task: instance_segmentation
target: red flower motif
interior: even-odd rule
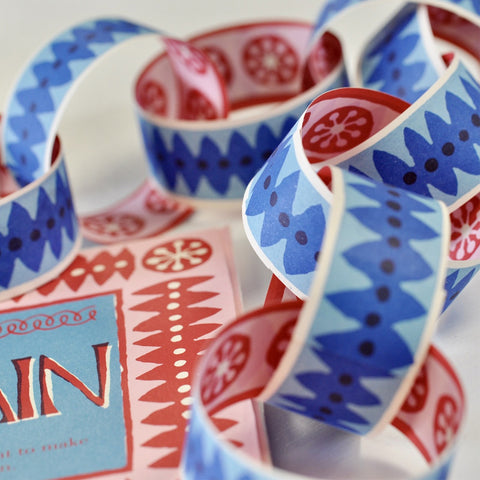
[[[206,405],[214,400],[228,388],[240,374],[246,365],[250,352],[250,340],[246,335],[234,334],[224,340],[217,349],[207,365],[201,386],[201,395],[203,403]]]
[[[264,35],[252,39],[246,46],[243,52],[243,64],[246,71],[250,78],[257,83],[264,85],[277,85],[289,83],[295,79],[299,69],[299,61],[294,50],[285,39],[275,35]]]
[[[455,260],[466,260],[471,258],[477,253],[480,242],[480,200],[477,195],[471,199],[466,203],[450,214],[451,227],[450,257]]]

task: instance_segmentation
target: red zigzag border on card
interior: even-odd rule
[[[191,400],[190,393],[190,385],[192,372],[199,355],[205,350],[209,340],[201,338],[222,326],[218,323],[206,323],[202,321],[218,312],[222,309],[205,306],[193,306],[219,295],[217,292],[191,290],[192,288],[213,278],[212,276],[196,276],[198,277],[179,278],[159,283],[135,292],[134,295],[151,295],[156,297],[130,308],[131,310],[155,313],[152,317],[138,324],[133,331],[148,333],[145,337],[135,342],[137,346],[154,347],[149,352],[137,358],[137,361],[154,364],[153,368],[136,378],[143,381],[154,381],[157,385],[142,396],[139,401],[168,404],[150,414],[141,421],[147,425],[170,427],[170,429],[151,438],[142,446],[158,448],[170,448],[171,452],[148,466],[152,468],[175,468],[179,467]],[[235,421],[221,420],[221,425],[224,430],[234,425]],[[159,381],[165,382],[158,385]]]

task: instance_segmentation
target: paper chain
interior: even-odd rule
[[[208,350],[197,375],[192,416],[182,468],[184,478],[281,479],[285,474],[235,451],[217,432],[211,417],[239,400],[255,398],[362,435],[391,421],[417,446],[432,468],[423,479],[445,478],[464,409],[463,389],[446,361],[429,342],[437,318],[480,268],[474,257],[465,255],[448,261],[448,212],[453,216],[477,196],[480,171],[475,143],[480,133],[480,86],[456,59],[445,73],[439,71],[422,32],[422,9],[409,6],[388,26],[391,36],[380,34],[362,59],[364,83],[414,102],[412,106],[381,94],[366,94],[361,90],[338,90],[317,98],[297,122],[293,123],[314,95],[345,84],[345,73],[338,61],[323,73],[312,67],[313,54],[302,59],[306,74],[296,77],[296,90],[276,92],[281,98],[296,95],[295,101],[261,121],[231,128],[221,120],[230,107],[222,96],[236,74],[218,51],[210,57],[223,77],[213,99],[203,95],[209,88],[190,88],[198,78],[187,73],[211,67],[197,49],[167,37],[166,44],[175,61],[165,85],[149,84],[149,68],[164,70],[164,56],[152,63],[142,75],[137,86],[141,126],[152,171],[158,181],[175,194],[203,199],[241,197],[245,185],[270,153],[274,153],[249,184],[244,199],[244,222],[249,238],[262,260],[294,293],[308,300],[302,310],[298,304],[280,305],[241,317],[224,330]],[[112,19],[86,23],[61,35],[41,51],[19,80],[6,113],[4,136],[5,161],[23,188],[0,202],[0,298],[11,297],[55,277],[72,260],[79,246],[78,228],[61,153],[54,151],[55,128],[64,98],[86,65],[118,43],[141,34],[159,32],[121,20]],[[282,85],[290,74],[287,68],[282,74],[269,72],[252,75],[252,82],[262,85],[257,97],[250,91],[236,101],[240,105],[273,101],[264,91],[271,82]],[[349,9],[367,1],[328,2],[320,16],[310,44],[314,46],[332,20]],[[478,7],[471,0],[419,2],[452,10],[478,25]],[[184,119],[215,119],[219,126],[204,130],[178,122],[178,130],[170,125],[175,114]],[[163,103],[175,80],[188,87],[174,108]],[[438,418],[451,413],[452,436],[439,437]],[[427,376],[436,387],[419,402],[414,390]],[[337,126],[343,122],[348,125],[346,137],[335,133],[323,138],[325,124]],[[256,61],[245,49],[246,73]],[[405,60],[413,50],[419,62],[413,66]],[[408,75],[416,84],[391,83]],[[391,61],[385,70],[378,65],[388,57]],[[275,45],[277,36],[269,32],[269,44]],[[236,34],[234,28],[219,34]]]

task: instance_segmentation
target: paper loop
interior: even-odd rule
[[[309,56],[307,47],[312,25],[295,22],[263,22],[241,25],[215,31],[190,39],[191,44],[207,53],[217,66],[225,81],[232,118],[193,123],[186,120],[180,121],[174,107],[175,92],[166,56],[162,55],[152,61],[140,75],[136,84],[136,98],[139,111],[139,119],[152,173],[160,184],[172,194],[197,201],[216,199],[234,200],[242,198],[247,184],[275,149],[310,101],[322,92],[347,85],[340,45],[334,36],[327,32],[317,42]],[[210,120],[208,104],[199,97],[192,100],[199,110],[200,119]],[[248,115],[239,110],[261,108],[260,112]]]
[[[315,265],[310,252],[303,257],[309,260],[300,265],[292,259],[301,247],[294,241],[277,243],[281,237],[273,238],[268,233],[269,227],[266,223],[270,216],[259,216],[265,205],[268,209],[272,188],[278,188],[280,184],[273,182],[271,188],[263,188],[262,183],[269,174],[268,169],[275,169],[275,177],[281,180],[284,213],[295,219],[297,230],[306,232],[315,242],[309,247],[317,250],[324,232],[311,215],[315,209],[322,209],[324,217],[328,216],[329,194],[317,179],[315,172],[325,165],[336,165],[380,181],[445,201],[455,221],[455,233],[452,239],[448,278],[446,282],[447,296],[445,309],[478,270],[478,249],[468,241],[468,249],[459,247],[471,233],[475,236],[474,226],[465,214],[477,201],[479,186],[477,175],[480,165],[476,144],[479,140],[480,130],[475,126],[478,115],[480,87],[467,69],[456,58],[438,81],[410,107],[385,95],[358,90],[341,90],[320,96],[309,108],[299,129],[302,133],[296,133],[297,152],[284,159],[277,155],[257,175],[248,187],[244,200],[244,222],[248,237],[257,252],[267,265],[296,295],[305,298],[308,293]],[[297,171],[298,184],[287,186],[283,179]],[[346,130],[337,137],[337,129]]]
[[[183,479],[220,478],[227,480],[258,480],[305,479],[313,477],[287,472],[270,465],[264,443],[265,431],[259,426],[260,446],[256,451],[252,446],[253,441],[228,430],[222,433],[221,420],[223,411],[231,413],[228,409],[232,404],[256,397],[268,383],[278,364],[295,327],[300,305],[290,303],[271,307],[245,315],[228,326],[213,342],[199,365],[193,392],[193,407],[182,464]],[[408,396],[392,423],[414,443],[431,467],[428,473],[415,477],[429,480],[446,478],[464,411],[464,394],[455,372],[436,348],[431,347]],[[329,384],[332,390],[325,393],[324,403],[318,404],[318,416],[324,418],[342,409],[356,392],[367,402],[369,397],[358,383],[348,365],[338,365],[338,371],[332,372]],[[328,369],[324,369],[316,378],[329,377]],[[244,425],[253,421],[244,415],[240,420]],[[311,357],[317,354],[311,349]],[[326,478],[320,475],[314,478]]]
[[[22,73],[11,94],[3,124],[3,161],[22,188],[0,200],[0,300],[20,294],[53,278],[66,268],[78,250],[81,241],[62,154],[50,169],[50,158],[57,127],[64,106],[79,78],[96,59],[125,41],[143,34],[155,34],[163,37],[168,55],[161,56],[161,67],[154,62],[140,78],[139,103],[158,112],[158,82],[167,82],[169,98],[169,114],[184,121],[167,118],[165,125],[173,125],[174,144],[180,143],[184,152],[189,149],[182,143],[183,133],[179,130],[188,124],[189,137],[203,131],[196,122],[205,112],[198,108],[201,97],[209,106],[208,119],[227,116],[230,107],[225,88],[226,78],[221,77],[212,60],[207,55],[208,51],[175,39],[161,32],[120,19],[102,19],[80,24],[61,34],[39,52]],[[312,26],[291,23],[290,37],[296,37],[299,32],[303,43],[295,46],[295,55],[284,60],[286,69],[295,77],[284,86],[282,73],[278,81],[282,84],[274,98],[266,96],[272,89],[268,81],[259,88],[263,99],[255,98],[249,89],[231,87],[235,93],[234,102],[280,100],[279,95],[294,97],[261,120],[241,121],[237,131],[232,127],[234,120],[212,122],[222,126],[202,141],[202,162],[188,162],[195,168],[188,174],[187,183],[204,184],[202,165],[217,162],[218,169],[213,172],[216,184],[226,187],[216,198],[228,198],[234,189],[234,196],[241,198],[247,183],[272,151],[308,101],[322,90],[341,83],[345,79],[340,49],[325,46],[325,40],[319,42],[319,60],[304,65],[306,58],[297,50],[305,45]],[[94,229],[99,222],[106,223],[120,234],[130,234],[129,226],[140,220],[127,211],[113,217],[109,215],[81,221],[90,237],[107,243],[112,240]],[[237,27],[222,31],[226,36],[253,31],[252,41],[259,37],[259,28],[265,35],[265,28],[280,42],[281,37],[272,33],[282,30],[284,23]],[[231,157],[220,156],[220,145],[227,134],[231,136]],[[326,77],[325,81],[299,95],[304,70],[308,72],[308,86]],[[200,48],[202,41],[217,40],[218,31],[196,39]],[[151,161],[159,162],[159,151],[153,153],[147,140],[147,149]],[[256,158],[249,143],[252,136],[258,138]],[[150,69],[157,73],[158,67],[162,76],[151,83]],[[157,180],[161,180],[158,165],[152,165],[152,171]],[[242,171],[235,172],[229,167],[236,162]],[[332,58],[321,57],[327,47]],[[157,232],[152,225],[144,231]],[[144,133],[149,127],[142,119]],[[158,136],[156,131],[151,134],[155,140]],[[336,47],[333,37],[326,35]],[[174,156],[178,166],[178,150]],[[143,189],[137,197],[147,194]],[[230,162],[225,171],[224,161]],[[294,58],[296,62],[294,69],[291,64]],[[170,223],[175,224],[177,216]]]

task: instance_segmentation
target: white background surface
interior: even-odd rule
[[[139,133],[134,116],[132,88],[133,80],[142,65],[162,48],[158,39],[152,37],[132,42],[98,65],[78,88],[65,113],[60,128],[77,207],[81,213],[89,212],[121,198],[140,184],[147,171]],[[275,1],[249,0],[228,3],[218,0],[177,0],[173,2],[161,0],[0,0],[0,111],[4,111],[8,92],[21,69],[31,56],[55,34],[80,21],[100,16],[121,16],[151,25],[182,37],[229,24],[262,19],[294,19],[314,21],[322,0]],[[403,478],[405,473],[417,471],[418,459],[402,439],[390,432],[376,438],[358,442],[328,429],[311,428],[302,421],[282,420],[283,429],[278,432],[279,438],[287,440],[287,450],[279,449],[282,463],[296,464],[306,472],[315,471],[320,478],[327,475],[338,478]],[[479,275],[440,320],[435,342],[451,360],[465,384],[468,402],[468,416],[451,477],[456,480],[480,479],[480,383],[479,379],[480,355],[478,345],[480,341],[479,297],[480,279]],[[231,226],[235,252],[246,309],[261,305],[268,276],[251,250],[243,234],[239,207],[228,212],[202,208],[181,229],[190,229],[226,225]],[[359,46],[358,39],[372,32],[382,13],[394,1],[378,3],[376,17],[356,15],[342,23],[342,30],[347,33],[348,52],[353,55]],[[359,448],[364,459],[359,461],[356,457]],[[303,443],[303,449],[296,448],[299,443]]]

